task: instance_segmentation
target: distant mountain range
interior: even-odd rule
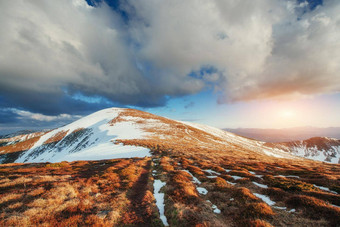
[[[313,137],[327,137],[331,138],[340,139],[340,127],[319,128],[315,127],[294,127],[296,128],[273,129],[246,128],[236,128],[238,129],[225,128],[224,130],[246,137],[267,142],[286,142],[309,139]]]
[[[36,132],[33,130],[21,130],[13,133],[8,134],[0,135],[0,139],[4,139],[14,137],[16,136],[30,134]]]

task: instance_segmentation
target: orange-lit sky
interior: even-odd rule
[[[326,95],[316,96],[297,99],[281,100],[265,100],[257,101],[232,103],[220,105],[213,103],[206,94],[195,98],[189,98],[186,100],[187,108],[182,108],[183,104],[179,104],[176,102],[171,103],[167,108],[160,108],[156,110],[150,110],[152,112],[170,117],[175,119],[191,121],[210,125],[221,128],[284,128],[309,126],[316,127],[340,127],[340,94]]]

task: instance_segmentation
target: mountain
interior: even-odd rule
[[[11,138],[17,136],[29,134],[36,132],[32,130],[19,130],[21,131],[16,131],[18,132],[2,135],[0,135],[0,139],[9,138]]]
[[[267,142],[285,142],[290,141],[305,140],[314,137],[326,137],[340,139],[340,127],[319,128],[315,127],[297,127],[293,128],[273,129],[244,128],[240,128],[234,129],[228,128],[224,129],[224,130],[243,136],[250,138]]]
[[[170,149],[180,146],[186,147],[190,149],[197,147],[215,151],[217,149],[223,151],[232,149],[239,151],[239,154],[267,155],[275,157],[281,157],[292,158],[289,154],[270,147],[264,146],[263,142],[248,139],[212,127],[186,122],[180,122],[133,109],[112,108],[99,111],[76,121],[68,125],[46,132],[38,132],[6,138],[0,139],[0,159],[3,163],[14,162],[22,163],[29,162],[53,162],[83,160],[98,160],[114,158],[125,158],[151,156],[147,148],[147,144],[156,144],[166,146]],[[136,141],[140,143],[128,145],[132,141]],[[124,145],[119,141],[126,141]]]
[[[99,111],[63,127],[48,131],[16,135],[0,139],[0,190],[0,226],[337,226],[340,222],[340,165],[311,160],[291,155],[287,144],[272,144],[250,139],[208,126],[173,120],[133,109],[110,108]],[[334,143],[317,141],[318,149],[326,149]]]
[[[340,140],[332,138],[322,137],[315,137],[305,140],[295,141],[291,142],[273,143],[267,143],[268,146],[289,152],[294,155],[315,160],[323,161],[333,163],[340,163]]]

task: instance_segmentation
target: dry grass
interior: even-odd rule
[[[16,152],[25,151],[31,148],[40,138],[40,136],[36,136],[38,137],[31,138],[27,140],[22,141],[11,145],[0,147],[1,154],[5,154],[12,153]]]
[[[215,178],[215,185],[217,189],[221,190],[227,187],[229,187],[229,183],[228,185],[227,181],[220,177],[216,177],[218,178]]]
[[[322,200],[313,197],[301,195],[291,196],[287,201],[287,204],[293,207],[297,207],[303,209],[304,213],[308,216],[313,219],[317,219],[324,218],[329,221],[331,223],[336,225],[340,223],[340,208],[331,205]]]
[[[269,175],[264,178],[264,179],[267,184],[273,187],[281,188],[282,189],[288,191],[316,191],[316,192],[320,191],[319,189],[315,187],[311,184],[298,180],[285,178],[283,177],[274,177]]]
[[[133,188],[141,175],[141,169],[149,161],[146,159],[131,159],[129,160],[112,160],[88,162],[84,161],[80,162],[65,163],[41,164],[0,165],[0,185],[1,189],[0,204],[1,213],[0,216],[0,226],[85,226],[89,225],[100,226],[107,226],[118,225],[121,223],[130,224],[122,215],[130,212],[132,202],[137,206],[135,199],[129,196],[137,188]],[[145,199],[141,201],[144,207],[152,207],[154,203],[152,193],[149,191],[145,193]],[[150,216],[138,216],[140,223],[155,218],[153,212]],[[145,185],[150,181],[146,178]],[[20,176],[25,173],[25,177]]]
[[[243,216],[249,218],[256,218],[269,217],[275,214],[272,210],[270,206],[269,207],[266,203],[260,202],[258,203],[248,203],[245,207],[244,211],[242,213]]]
[[[251,192],[248,188],[240,187],[235,190],[233,194],[233,197],[236,198],[244,203],[256,201],[259,201],[259,199],[253,194]]]
[[[201,169],[195,166],[189,165],[185,165],[187,166],[186,169],[187,169],[193,174],[197,176],[204,176],[205,174]]]
[[[263,220],[259,219],[254,219],[256,220],[251,219],[247,219],[247,220],[242,221],[242,226],[247,227],[271,227],[273,226],[269,223]]]
[[[55,134],[55,135],[51,137],[43,143],[46,144],[57,142],[64,138],[66,135],[68,131],[61,131]]]
[[[170,179],[171,185],[173,190],[172,191],[168,193],[173,197],[174,201],[179,201],[183,203],[188,203],[188,204],[194,201],[199,197],[196,189],[195,185],[191,182],[192,178],[187,172],[181,171],[173,171],[171,174]]]
[[[234,175],[244,177],[249,177],[247,178],[254,176],[246,170],[233,170],[231,171],[227,174]]]
[[[41,225],[72,225],[76,226],[91,225],[97,226],[118,225],[138,225],[159,226],[161,223],[152,193],[152,169],[157,171],[156,177],[167,183],[162,190],[165,194],[165,213],[170,224],[174,226],[278,226],[290,225],[321,226],[335,225],[339,220],[339,209],[330,204],[338,205],[340,196],[311,187],[311,181],[326,187],[334,186],[339,179],[336,174],[337,168],[316,168],[319,172],[316,178],[313,168],[303,166],[280,163],[281,168],[275,168],[280,164],[243,160],[243,161],[225,158],[208,157],[201,154],[184,156],[176,154],[167,156],[158,145],[158,155],[153,155],[154,165],[148,164],[148,159],[129,159],[98,161],[85,161],[39,164],[6,164],[0,166],[0,187],[3,192],[0,197],[0,225],[18,225],[22,226]],[[280,210],[269,206],[254,195],[255,192],[269,196],[279,206],[288,206],[287,210]],[[207,195],[199,194],[191,176],[184,169],[188,170],[202,181],[200,186],[209,190]],[[203,169],[211,169],[221,174],[215,178],[209,179]],[[300,179],[292,178],[272,177],[280,174],[293,174],[300,175]],[[270,187],[266,189],[260,188],[250,182],[254,180]],[[221,210],[221,214],[215,214],[208,199]],[[241,180],[234,181],[229,175],[243,176]],[[248,169],[264,176],[256,178]],[[297,212],[289,213],[288,210],[294,208]],[[236,182],[236,185],[231,185],[227,181]],[[228,174],[225,169],[232,169]],[[331,177],[331,171],[335,171]]]

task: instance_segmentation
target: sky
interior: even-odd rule
[[[281,128],[307,126],[322,127],[340,127],[340,121],[340,33],[340,0],[236,0],[232,1],[178,0],[169,1],[151,0],[136,1],[130,0],[60,0],[56,1],[40,0],[12,0],[0,2],[0,134],[26,129],[40,130],[61,126],[100,109],[112,107],[126,107],[139,109],[174,119],[202,123],[221,128]]]

